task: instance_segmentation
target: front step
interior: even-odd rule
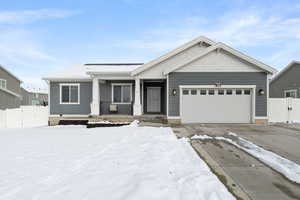
[[[167,121],[166,116],[150,115],[143,115],[139,117],[139,121],[143,122],[156,123],[160,123],[164,124],[168,122]]]

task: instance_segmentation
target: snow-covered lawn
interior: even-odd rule
[[[124,127],[87,129],[82,126],[66,126],[20,129],[0,129],[0,199],[37,200],[97,200],[101,199],[110,200],[150,200],[154,199],[171,200],[220,200],[235,199],[225,187],[209,169],[205,163],[199,158],[190,145],[187,139],[177,139],[170,128],[138,127],[133,125]]]
[[[205,135],[196,135],[190,138],[193,140],[199,139],[202,140],[214,140],[212,139],[225,141],[239,148],[248,153],[254,157],[258,159],[270,167],[282,174],[287,178],[292,181],[297,183],[300,184],[300,166],[296,163],[285,158],[277,154],[270,151],[264,149],[245,139],[238,136],[237,134],[229,132],[226,136],[228,137],[213,137]]]

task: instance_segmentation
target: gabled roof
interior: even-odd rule
[[[182,67],[204,56],[213,51],[218,49],[222,49],[244,60],[272,74],[277,72],[277,70],[261,62],[238,51],[224,44],[219,42],[209,47],[199,54],[189,60],[189,61],[185,63],[166,70],[164,72],[165,75]]]
[[[24,81],[21,80],[16,76],[8,70],[2,66],[0,64],[0,68],[7,72],[9,74],[16,79],[22,83]]]
[[[280,77],[287,71],[296,64],[299,64],[300,66],[300,61],[293,61],[291,62],[282,70],[269,82],[272,82],[276,80]]]
[[[138,68],[131,73],[131,75],[136,75],[152,67],[157,64],[158,64],[171,57],[176,55],[181,52],[199,43],[204,42],[210,45],[214,45],[215,43],[215,42],[203,36],[199,36],[193,40],[184,44],[173,50],[151,61]]]

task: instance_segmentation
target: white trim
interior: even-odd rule
[[[251,118],[251,122],[253,123],[255,122],[256,110],[256,85],[222,85],[218,87],[219,86],[211,85],[179,85],[179,111],[180,119],[182,116],[182,95],[183,97],[182,92],[183,89],[204,88],[208,88],[217,89],[221,88],[226,89],[226,88],[233,89],[251,89],[252,91],[252,105],[251,114],[252,114]]]
[[[71,104],[75,105],[79,105],[80,103],[80,83],[61,83],[59,84],[60,88],[60,104],[68,104],[73,105]],[[77,86],[78,88],[78,102],[62,102],[62,86]],[[69,90],[69,100],[71,100],[71,93]]]
[[[182,118],[179,116],[167,116],[167,119],[173,119],[180,120]]]
[[[0,83],[2,81],[4,81],[5,85],[5,87],[1,87],[1,83],[0,85],[0,88],[5,89],[7,89],[7,80],[5,79],[0,79]]]
[[[295,97],[290,97],[291,98],[297,98],[298,94],[297,96],[297,93],[298,92],[297,89],[286,89],[288,90],[284,90],[284,98],[290,98],[288,97],[286,97],[286,93],[289,92],[295,92]]]
[[[258,119],[268,119],[268,117],[266,116],[255,116],[255,120]]]
[[[166,114],[168,119],[169,115],[169,89],[170,91],[169,84],[169,74],[167,74],[167,81],[166,85],[167,95],[166,99],[167,103],[166,105],[167,105],[166,111],[167,113]]]
[[[157,64],[162,62],[162,61],[166,60],[171,57],[176,55],[181,52],[199,43],[205,42],[206,43],[210,45],[214,45],[215,43],[215,42],[203,36],[200,36],[196,38],[195,39],[188,42],[169,52],[147,63],[136,69],[132,72],[131,73],[132,76],[134,76],[152,67]]]
[[[52,82],[48,81],[44,81],[48,84],[48,108],[49,106],[48,113],[49,117],[51,114],[51,101],[50,103],[51,95],[51,84],[50,83]]]
[[[256,85],[222,85],[218,87],[219,86],[211,85],[179,85],[179,88],[186,88],[190,89],[197,88],[212,88],[216,89],[223,88],[229,88],[229,89],[231,88],[236,89],[234,88],[241,89],[251,89],[256,88]]]
[[[257,66],[259,68],[263,69],[263,70],[272,74],[277,72],[277,70],[261,62],[242,53],[222,43],[218,43],[205,49],[203,52],[192,58],[187,62],[178,66],[175,65],[171,68],[167,69],[164,71],[164,75],[169,74],[169,73],[181,68],[189,64],[215,50],[220,48],[242,59]]]
[[[267,92],[266,90],[267,100],[267,115],[269,118],[270,114],[269,103],[269,100],[270,96],[269,98],[270,94],[270,84],[271,76],[269,73],[267,76],[267,84],[266,82],[267,86],[266,84]]]
[[[142,81],[141,86],[141,93],[140,91],[141,95],[141,106],[142,114],[144,114],[144,82],[145,81],[141,80]]]
[[[132,83],[111,83],[111,100],[112,104],[131,104],[132,102]],[[130,86],[130,102],[118,102],[114,102],[114,86]],[[121,101],[123,100],[123,87],[121,87]]]
[[[2,69],[10,75],[21,83],[24,81],[21,80],[16,76],[8,70],[7,69],[0,65],[1,70]]]
[[[78,82],[90,82],[93,80],[90,78],[54,78],[48,77],[50,78],[46,77],[48,78],[42,78],[42,80],[54,82],[75,82],[73,81]]]
[[[62,114],[62,116],[53,114],[48,116],[51,117],[62,117],[60,118],[67,117],[88,117],[91,115],[81,114]]]
[[[129,74],[129,76],[115,76],[118,74],[111,74],[111,76],[104,76],[101,74],[90,74],[91,76],[99,79],[108,80],[134,80],[135,78]]]
[[[0,90],[1,90],[7,93],[19,98],[22,99],[22,96],[18,94],[7,89],[0,88]]]

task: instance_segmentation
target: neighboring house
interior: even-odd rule
[[[184,123],[263,123],[268,121],[268,93],[269,77],[277,71],[275,69],[240,52],[222,43],[215,42],[205,37],[201,36],[145,64],[138,63],[108,64],[88,64],[76,66],[48,76],[44,78],[49,84],[50,121],[70,117],[96,117],[100,115],[116,114],[140,116],[150,114],[165,115],[169,122]]]
[[[0,109],[17,108],[20,106],[22,97],[21,96],[20,83],[21,85],[22,81],[6,69],[4,67],[0,66]]]
[[[21,104],[22,105],[40,105],[44,106],[48,105],[48,95],[46,91],[42,90],[34,90],[31,88],[21,88],[22,99]]]
[[[289,97],[296,98],[300,98],[300,61],[293,61],[276,76],[271,80],[270,85],[270,97],[273,98],[284,98]]]

